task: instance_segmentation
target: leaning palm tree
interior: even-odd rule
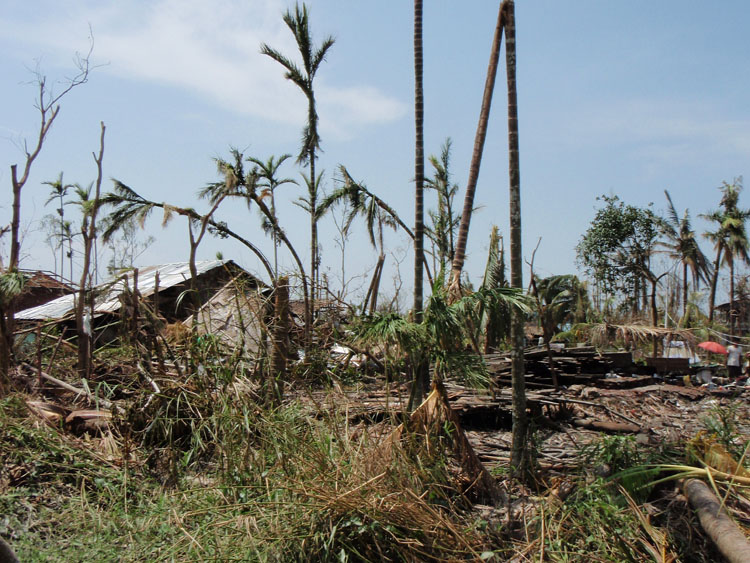
[[[254,173],[246,174],[244,167],[244,156],[239,150],[231,148],[231,160],[215,159],[218,171],[223,177],[222,181],[209,184],[199,192],[199,197],[206,198],[213,203],[225,197],[239,198],[244,199],[248,206],[254,203],[271,226],[272,231],[287,248],[298,267],[303,287],[303,295],[306,313],[305,320],[305,334],[306,346],[311,345],[310,334],[312,327],[312,309],[310,305],[311,297],[303,264],[295,248],[279,224],[277,218],[264,202],[262,193],[258,191],[257,178]],[[275,275],[271,275],[275,282]]]
[[[340,201],[347,200],[354,207],[359,207],[364,204],[376,206],[387,220],[392,221],[408,235],[412,241],[415,241],[415,234],[405,223],[391,206],[367,187],[363,182],[359,182],[354,180],[345,165],[340,165],[338,169],[344,184],[323,199],[318,209],[321,215],[325,214],[332,205]],[[423,264],[429,283],[433,285],[433,277],[426,259],[423,257]]]
[[[301,150],[297,158],[298,163],[309,165],[309,174],[307,182],[311,222],[311,238],[310,242],[311,258],[311,267],[310,272],[312,287],[310,308],[314,307],[314,297],[319,266],[317,231],[318,215],[315,210],[319,199],[318,189],[319,181],[315,168],[316,152],[320,147],[320,139],[318,133],[318,117],[313,84],[316,73],[335,41],[332,36],[327,36],[318,47],[314,47],[309,25],[309,14],[304,2],[301,7],[297,3],[294,12],[287,10],[283,17],[284,22],[293,34],[302,60],[302,69],[295,62],[277,50],[264,43],[261,48],[261,53],[268,56],[283,66],[286,71],[285,77],[299,87],[307,99],[308,105],[307,122],[303,130]]]
[[[693,285],[697,288],[700,281],[705,282],[709,279],[711,270],[708,259],[700,248],[691,224],[689,209],[685,210],[681,219],[678,215],[669,192],[665,189],[665,194],[668,204],[667,217],[659,220],[660,229],[668,241],[661,243],[667,250],[669,257],[682,264],[683,306],[683,316],[687,313],[688,291],[688,269],[692,274]]]
[[[472,157],[466,189],[461,219],[459,226],[449,285],[452,298],[457,298],[460,294],[460,279],[464,264],[467,246],[469,226],[474,207],[474,199],[479,173],[488,123],[502,40],[502,36],[505,24],[506,3],[504,1],[499,8],[497,22],[492,44],[484,91],[476,133]]]
[[[273,269],[270,263],[263,253],[251,242],[233,231],[225,222],[215,219],[213,213],[203,215],[191,208],[180,207],[171,205],[165,202],[158,202],[146,199],[139,194],[132,188],[115,179],[113,191],[106,194],[101,198],[101,206],[111,207],[111,211],[105,220],[102,236],[104,243],[108,242],[119,230],[130,224],[136,223],[143,227],[146,220],[155,209],[163,210],[164,216],[163,227],[174,214],[186,217],[190,221],[200,224],[205,221],[211,232],[223,238],[233,238],[253,252],[260,261],[272,280],[274,276]]]

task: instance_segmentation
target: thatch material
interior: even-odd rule
[[[582,329],[588,336],[594,346],[600,348],[618,341],[635,346],[639,344],[648,344],[654,339],[681,340],[685,341],[690,349],[694,349],[697,345],[697,339],[691,330],[686,329],[668,328],[649,326],[639,324],[623,325],[617,325],[605,323],[587,325]]]

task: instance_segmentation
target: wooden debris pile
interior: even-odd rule
[[[629,377],[642,375],[642,369],[633,364],[632,354],[628,352],[610,352],[601,354],[592,346],[563,349],[553,349],[548,352],[543,346],[527,349],[524,355],[527,386],[531,388],[553,386],[553,369],[560,385],[585,384],[589,385],[605,380],[608,376]],[[485,356],[486,364],[496,384],[500,386],[509,385],[511,380],[511,360],[507,354],[493,354]],[[637,378],[626,383],[636,385],[641,383],[642,378]],[[553,361],[550,368],[550,357]]]

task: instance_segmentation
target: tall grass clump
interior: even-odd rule
[[[183,527],[197,527],[173,547],[188,554],[199,548],[201,555],[228,556],[239,546],[259,561],[336,561],[473,560],[481,554],[489,541],[472,528],[465,501],[453,486],[451,463],[438,442],[429,443],[412,433],[397,442],[386,440],[387,426],[373,431],[349,428],[344,417],[318,418],[295,403],[276,409],[238,409],[234,420],[224,412],[221,424],[213,428],[222,439],[217,442],[215,481],[209,486],[174,494],[203,497],[208,489],[224,501],[183,513],[180,518]],[[223,523],[220,537],[212,527],[200,528],[206,517]]]

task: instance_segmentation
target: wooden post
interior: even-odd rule
[[[133,271],[133,289],[131,298],[132,302],[131,332],[134,344],[137,343],[138,337],[138,320],[139,312],[138,289],[138,277],[139,271],[137,267]]]

